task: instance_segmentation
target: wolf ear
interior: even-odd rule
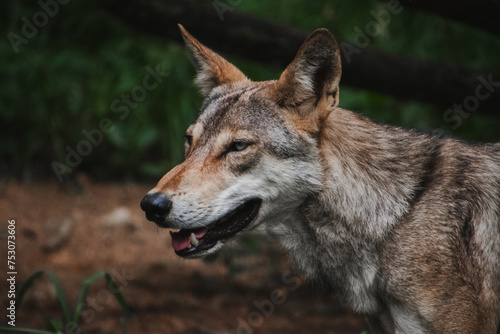
[[[214,88],[223,84],[232,83],[244,80],[248,80],[244,74],[240,70],[213,51],[203,45],[186,31],[183,26],[179,24],[179,27],[189,55],[196,69],[197,73],[196,82],[205,98]]]
[[[311,101],[315,107],[322,99],[326,104],[322,110],[318,110],[320,119],[325,119],[333,108],[338,105],[339,97],[339,83],[341,75],[341,64],[340,51],[336,41],[332,34],[326,29],[317,29],[310,35],[302,45],[292,63],[285,69],[277,83],[276,90],[276,98],[279,104],[286,106],[298,106]]]

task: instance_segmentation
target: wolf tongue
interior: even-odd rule
[[[170,232],[171,238],[172,246],[175,251],[179,251],[184,249],[188,247],[190,243],[190,236],[191,232],[187,230],[181,230],[177,232]]]
[[[207,232],[209,230],[205,227],[201,227],[194,230],[181,230],[177,232],[170,232],[171,238],[172,246],[175,251],[179,251],[187,248],[190,244],[190,236],[192,232],[197,239],[201,239]]]

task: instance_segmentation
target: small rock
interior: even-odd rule
[[[108,214],[102,217],[102,225],[109,227],[114,227],[123,226],[134,227],[134,223],[132,219],[132,213],[128,208],[124,207],[118,207]]]
[[[50,234],[48,239],[43,248],[44,248],[45,252],[54,252],[58,250],[66,244],[69,240],[74,230],[74,221],[70,218],[64,218],[60,223],[56,224],[50,224]]]

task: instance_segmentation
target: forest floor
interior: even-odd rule
[[[139,207],[139,202],[152,185],[98,183],[80,175],[79,180],[83,190],[77,193],[66,190],[56,182],[33,182],[28,184],[5,180],[0,186],[0,212],[4,215],[0,224],[1,288],[0,315],[3,320],[8,301],[7,290],[7,244],[8,220],[15,219],[16,233],[16,289],[32,274],[39,270],[51,270],[59,277],[70,305],[74,305],[82,282],[87,276],[104,269],[114,277],[124,296],[135,312],[133,317],[126,321],[127,333],[246,333],[348,333],[359,334],[368,328],[361,318],[342,308],[332,299],[311,287],[292,271],[289,261],[279,246],[264,236],[251,238],[249,242],[239,242],[223,251],[211,260],[184,260],[176,256],[171,246],[169,233],[148,222]],[[91,287],[83,309],[83,314],[79,329],[81,333],[121,333],[120,325],[121,309],[103,281],[98,281]],[[62,318],[62,312],[54,290],[46,277],[32,285],[16,315],[16,326],[43,330],[49,318]]]

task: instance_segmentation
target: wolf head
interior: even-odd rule
[[[202,257],[219,249],[225,241],[242,231],[260,226],[272,226],[282,217],[297,210],[307,197],[320,191],[322,182],[322,159],[319,148],[322,125],[331,112],[338,104],[341,69],[339,48],[333,36],[325,29],[319,29],[310,35],[299,50],[293,62],[287,67],[278,80],[261,82],[252,82],[236,67],[192,37],[183,27],[179,25],[188,52],[197,72],[196,82],[205,98],[197,121],[187,129],[185,136],[185,160],[166,174],[142,200],[141,205],[148,219],[161,227],[179,229],[179,232],[171,232],[173,248],[179,256],[190,258]]]

